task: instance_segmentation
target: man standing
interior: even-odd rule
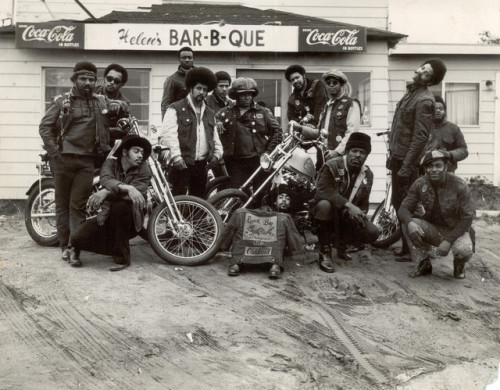
[[[231,78],[228,72],[220,71],[215,73],[217,80],[217,85],[212,94],[207,97],[205,103],[209,107],[216,113],[221,109],[227,106],[231,106],[235,103],[230,99],[228,97],[228,92],[231,82]]]
[[[179,60],[180,64],[177,71],[166,79],[164,83],[162,100],[161,105],[162,118],[164,117],[166,110],[169,105],[186,97],[189,92],[186,88],[185,83],[185,77],[188,71],[193,68],[194,54],[193,50],[189,47],[183,47],[178,52]]]
[[[224,160],[231,178],[232,187],[239,188],[260,165],[260,156],[264,153],[271,153],[282,140],[282,131],[277,121],[269,110],[256,104],[253,99],[258,93],[257,83],[252,78],[237,78],[233,82],[228,94],[231,99],[235,99],[236,103],[233,107],[226,107],[220,110],[216,116],[217,126],[224,151]],[[267,176],[264,171],[254,179],[254,188],[258,188]]]
[[[118,113],[120,109],[126,110],[127,104],[116,100],[110,100],[104,96],[94,94],[97,72],[96,66],[89,62],[80,62],[75,65],[71,79],[74,85],[69,92],[55,98],[53,102],[48,109],[39,126],[39,132],[44,144],[44,148],[48,153],[55,186],[56,220],[58,238],[63,254],[63,259],[68,260],[69,254],[67,248],[71,233],[86,220],[85,207],[87,200],[91,193],[94,170],[94,159],[106,153],[111,149],[109,145],[109,130],[106,126],[102,112]]]
[[[447,159],[442,151],[430,151],[425,154],[421,162],[426,174],[415,181],[411,187],[399,210],[398,215],[402,223],[402,232],[408,241],[412,260],[420,262],[415,270],[408,275],[413,278],[433,273],[430,257],[441,256],[446,256],[451,249],[454,259],[454,277],[460,279],[465,277],[465,263],[470,260],[473,253],[473,245],[470,234],[472,222],[475,212],[466,181],[452,174],[447,171]],[[419,204],[424,207],[425,212],[422,218],[416,218],[412,216]]]
[[[397,104],[389,137],[389,160],[387,166],[392,172],[392,203],[397,212],[410,187],[418,176],[418,161],[430,136],[434,117],[434,97],[427,87],[440,83],[444,77],[446,70],[444,63],[438,59],[431,59],[426,61],[414,72],[413,81],[407,88],[405,95]],[[408,246],[403,237],[403,248],[397,255],[403,255],[408,253]]]
[[[216,76],[207,68],[199,67],[189,71],[186,76],[186,83],[189,93],[187,97],[170,105],[165,114],[160,135],[162,145],[170,148],[173,167],[170,177],[170,181],[173,186],[173,195],[183,194],[188,187],[190,195],[201,197],[204,195],[207,179],[207,163],[214,164],[222,157],[222,148],[217,131],[215,131],[215,114],[204,102],[208,92],[213,90],[217,84]]]
[[[335,69],[331,69],[323,74],[322,76],[327,88],[329,99],[320,116],[318,128],[323,136],[327,138],[327,153],[325,156],[326,160],[338,157],[345,154],[345,146],[347,141],[352,133],[359,131],[361,116],[361,108],[358,100],[349,96],[349,89],[348,80],[344,73]]]
[[[285,72],[285,78],[293,85],[293,91],[289,98],[288,103],[287,116],[289,121],[293,120],[303,125],[308,124],[315,126],[318,124],[319,117],[328,99],[327,92],[325,86],[321,80],[312,80],[306,77],[306,70],[300,65],[295,64],[288,67]]]
[[[440,150],[448,160],[448,171],[454,173],[457,168],[457,162],[465,159],[468,155],[468,149],[463,135],[459,127],[446,119],[446,105],[443,99],[439,96],[435,96],[435,116],[434,125],[428,142],[425,147],[425,151]]]
[[[110,271],[117,271],[128,267],[131,262],[129,240],[137,235],[142,228],[147,197],[147,191],[152,173],[146,161],[151,153],[151,145],[148,140],[132,133],[124,137],[120,145],[114,154],[117,159],[107,158],[101,169],[100,181],[103,189],[91,195],[87,203],[90,212],[100,210],[95,218],[88,220],[77,228],[71,238],[69,261],[72,266],[77,267],[82,265],[79,257],[81,249],[103,254],[112,255],[114,262],[119,265],[111,267]]]
[[[130,105],[130,101],[122,94],[121,89],[126,83],[128,80],[128,73],[125,68],[118,64],[113,63],[106,68],[104,72],[104,77],[103,84],[96,87],[95,92],[97,94],[105,95],[110,99],[119,100],[124,102]]]
[[[329,273],[334,272],[331,252],[333,243],[337,250],[337,257],[346,260],[352,259],[345,251],[347,244],[358,245],[375,241],[379,235],[379,230],[367,217],[369,205],[369,198],[373,182],[373,172],[364,164],[371,149],[371,140],[369,136],[363,133],[357,132],[351,134],[345,148],[346,155],[331,159],[324,164],[319,173],[315,198],[315,214],[318,239],[320,247],[320,269]]]

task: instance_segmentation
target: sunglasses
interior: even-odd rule
[[[118,79],[119,78],[114,78],[110,76],[106,76],[106,80],[111,83],[112,82],[114,82],[114,84],[118,85],[122,83],[122,80]]]

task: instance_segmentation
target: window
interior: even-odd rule
[[[130,108],[131,114],[137,118],[142,131],[148,134],[149,112],[149,87],[150,73],[149,69],[133,69],[127,68],[128,74],[128,79],[127,83],[121,90],[123,95],[127,97],[130,101]],[[45,104],[47,110],[53,98],[70,90],[73,84],[70,78],[72,74],[72,68],[44,68],[45,82],[45,94],[44,98]],[[97,85],[102,83],[104,68],[98,68],[98,80]]]
[[[281,80],[263,79],[255,78],[258,87],[259,93],[255,100],[258,104],[262,105],[270,109],[279,123],[281,123],[281,110],[276,110],[276,107],[281,107]]]
[[[371,122],[371,76],[370,72],[343,72],[347,78],[351,97],[358,99],[361,104],[361,112],[362,116],[361,121],[361,125],[370,126]],[[322,78],[322,73],[307,73],[308,77],[321,80]]]
[[[447,107],[447,119],[452,122],[458,125],[479,125],[479,83],[445,83],[445,100]]]

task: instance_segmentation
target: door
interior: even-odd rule
[[[263,104],[271,110],[283,129],[287,126],[287,101],[292,89],[284,76],[284,72],[275,70],[237,70],[237,77],[253,78],[257,83],[259,92],[254,100],[259,104],[265,103]]]

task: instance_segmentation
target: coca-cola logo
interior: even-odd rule
[[[37,28],[33,25],[28,25],[30,26],[26,27],[22,34],[23,41],[37,41],[50,43],[51,42],[73,42],[75,37],[74,32],[76,26],[57,25],[50,28]]]
[[[309,32],[306,38],[306,43],[310,45],[316,45],[345,46],[354,46],[358,44],[358,39],[357,34],[361,31],[356,29],[348,30],[350,29],[340,29],[335,32],[320,32],[319,29],[314,29]]]

